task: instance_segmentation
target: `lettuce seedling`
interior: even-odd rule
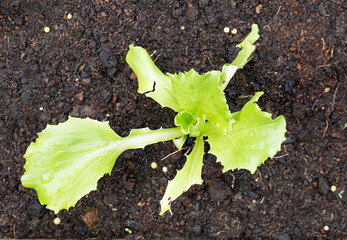
[[[231,113],[224,94],[224,90],[237,69],[242,68],[249,60],[255,49],[254,43],[259,37],[258,26],[253,24],[251,33],[238,45],[241,49],[236,58],[231,64],[225,64],[221,71],[211,71],[200,76],[194,69],[188,72],[175,74],[164,74],[158,69],[145,49],[131,45],[126,57],[127,62],[137,75],[138,81],[138,92],[142,93],[158,102],[163,107],[168,107],[177,112],[174,122],[176,127],[168,129],[151,130],[147,128],[131,130],[130,134],[126,137],[120,137],[110,128],[108,123],[89,119],[82,119],[70,117],[66,122],[55,125],[49,125],[39,134],[35,143],[31,143],[25,154],[26,163],[24,167],[26,171],[21,180],[24,187],[36,189],[41,204],[57,213],[63,209],[68,209],[76,204],[76,202],[91,191],[96,189],[98,180],[106,173],[110,174],[118,156],[123,152],[129,149],[143,148],[147,145],[170,140],[180,149],[183,145],[188,136],[196,138],[193,149],[188,155],[184,166],[168,184],[161,203],[161,215],[170,209],[171,202],[178,198],[181,194],[195,184],[202,184],[203,181],[201,177],[204,152],[204,138],[210,144],[210,151],[224,167],[223,172],[235,169],[247,169],[252,173],[269,157],[273,157],[280,148],[285,138],[286,124],[284,117],[280,116],[273,120],[270,113],[261,111],[256,103],[263,92],[256,92],[254,97],[245,104],[241,111]]]

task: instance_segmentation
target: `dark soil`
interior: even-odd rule
[[[260,1],[204,0],[194,1],[76,0],[62,1],[26,0],[19,1],[1,0],[0,6],[0,238],[93,238],[172,239],[347,239],[346,207],[347,195],[346,129],[346,47],[347,3],[342,0],[325,1],[321,0]],[[111,176],[105,176],[98,182],[98,189],[79,201],[76,206],[57,215],[40,205],[35,191],[22,187],[20,179],[24,172],[24,154],[28,146],[47,125],[66,121],[69,115],[110,121],[111,128],[124,137],[131,128],[149,127],[153,129],[173,126],[174,111],[163,109],[151,99],[137,93],[137,82],[124,59],[130,43],[145,47],[150,52],[156,51],[156,64],[165,72],[187,71],[194,68],[201,73],[221,68],[223,64],[232,60],[238,51],[235,47],[249,32],[252,23],[257,23],[262,31],[254,59],[238,72],[225,91],[231,110],[238,111],[255,91],[266,91],[259,104],[275,116],[284,115],[287,121],[287,138],[276,158],[267,160],[253,175],[243,170],[222,174],[220,165],[212,155],[205,156],[203,172],[204,185],[192,187],[172,204],[173,215],[159,216],[159,201],[163,196],[167,182],[184,163],[184,153],[176,153],[163,161],[159,160],[176,150],[171,142],[156,144],[141,150],[127,151],[119,157]],[[226,34],[223,30],[225,26],[238,29],[237,35]],[[151,161],[156,161],[160,167],[153,170],[150,166]],[[55,226],[53,221],[58,216],[62,224]],[[170,170],[166,173],[160,170],[164,165]],[[51,27],[48,34],[42,30],[47,26]],[[66,17],[68,12],[74,16],[70,21]],[[332,184],[338,188],[334,193],[330,189]]]

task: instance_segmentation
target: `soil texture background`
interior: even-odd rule
[[[346,48],[347,2],[342,0],[324,1],[320,0],[260,1],[218,0],[180,1],[90,0],[60,1],[26,0],[19,1],[1,0],[0,5],[0,238],[98,238],[163,239],[347,239],[346,205],[347,197],[346,126]],[[98,183],[98,191],[93,191],[68,211],[64,210],[57,215],[39,204],[36,192],[21,185],[20,179],[24,172],[24,154],[28,146],[47,125],[66,121],[68,116],[87,117],[108,122],[118,135],[126,136],[130,129],[148,127],[152,129],[173,127],[174,112],[137,93],[137,80],[124,60],[130,44],[142,46],[152,53],[158,67],[164,72],[175,73],[193,68],[201,74],[211,70],[221,70],[223,64],[231,62],[238,52],[236,46],[249,32],[252,23],[258,23],[261,36],[254,56],[244,69],[238,71],[225,91],[231,112],[239,111],[256,91],[266,92],[258,104],[274,116],[284,115],[287,121],[287,138],[276,158],[268,159],[253,175],[244,170],[222,173],[222,167],[212,155],[205,154],[202,185],[192,187],[172,204],[173,215],[159,216],[160,202],[168,182],[184,164],[184,151],[160,160],[176,150],[172,142],[159,143],[139,150],[126,151],[118,159],[111,175],[104,176]],[[237,30],[237,34],[225,33],[224,27]],[[62,223],[56,226],[52,221],[58,216]],[[156,170],[149,166],[155,160],[159,166]],[[160,170],[165,166],[169,169],[167,174]],[[331,185],[336,186],[336,191],[331,191]],[[51,28],[48,33],[44,32],[45,27]]]

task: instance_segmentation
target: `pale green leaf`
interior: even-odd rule
[[[138,92],[143,93],[148,97],[150,97],[159,103],[163,107],[168,107],[178,112],[182,111],[177,104],[176,100],[169,90],[171,86],[171,81],[169,77],[161,72],[155,64],[148,53],[144,48],[132,45],[130,45],[129,50],[126,57],[126,61],[133,70],[137,76],[138,84],[139,85]]]
[[[248,102],[247,102],[240,112],[233,113],[232,117],[236,120],[227,131],[216,126],[215,124],[211,123],[206,124],[206,134],[208,137],[207,141],[208,141],[211,147],[209,153],[214,154],[224,167],[223,172],[227,171],[231,169],[246,169],[253,173],[255,172],[256,168],[260,165],[269,157],[273,157],[281,148],[281,143],[285,140],[286,124],[284,117],[280,116],[273,120],[270,113],[263,112],[256,103],[261,95],[264,93],[259,92]]]
[[[205,118],[197,118],[192,114],[189,112],[183,111],[178,114],[177,115],[174,120],[176,126],[180,126],[183,133],[188,134],[193,137],[195,137],[203,135],[205,130]]]
[[[131,45],[126,59],[129,66],[133,69],[137,76],[139,84],[139,93],[151,91],[145,95],[152,98],[164,107],[168,107],[179,113],[183,111],[191,113],[196,118],[212,121],[220,125],[227,126],[231,120],[231,116],[223,91],[219,88],[218,81],[221,75],[221,71],[211,71],[201,76],[193,69],[186,73],[172,74],[168,73],[165,75],[156,67],[146,50],[140,47],[135,47]]]
[[[187,139],[188,135],[185,135],[179,138],[173,139],[173,142],[177,149],[180,150],[181,150],[183,146]]]
[[[181,194],[189,189],[192,185],[197,184],[202,184],[203,181],[201,177],[203,163],[204,147],[204,141],[202,137],[196,139],[195,145],[191,153],[187,157],[186,163],[182,169],[178,171],[176,175],[173,180],[169,181],[164,196],[160,202],[161,206],[161,210],[160,215],[163,215],[166,211],[170,210],[171,213],[170,206],[171,202],[178,198]]]
[[[180,126],[181,127],[181,131],[186,134],[189,134],[190,132],[189,128],[197,124],[197,120],[195,116],[191,113],[186,111],[181,111],[183,112],[178,113],[175,118],[174,121],[176,126]]]
[[[41,205],[47,204],[47,208],[52,209],[56,213],[62,209],[66,209],[75,205],[77,201],[92,190],[96,190],[97,182],[106,172],[110,174],[116,159],[121,152],[113,147],[113,141],[117,139],[122,139],[118,135],[114,133],[107,123],[103,123],[88,119],[69,118],[65,123],[56,126],[52,125],[48,125],[46,129],[37,135],[39,136],[35,143],[31,143],[24,156],[27,161],[24,167],[26,171],[21,180],[24,187],[33,188],[37,191]]]
[[[188,72],[176,74],[166,74],[171,78],[172,84],[171,83],[170,91],[175,98],[182,111],[188,112],[195,116],[196,119],[200,119],[201,123],[207,120],[215,123],[223,127],[227,126],[232,122],[231,115],[224,93],[218,86],[218,82],[221,72],[219,71],[212,71],[208,72],[203,75],[200,75],[193,69]]]
[[[242,48],[241,49],[234,61],[230,64],[236,66],[239,68],[242,68],[247,64],[250,59],[251,56],[257,47],[253,44],[260,38],[259,32],[259,28],[257,24],[252,24],[252,28],[250,33],[249,34],[241,43],[236,46],[240,48]]]
[[[259,38],[259,29],[257,24],[252,24],[252,29],[248,36],[239,44],[238,43],[237,47],[242,48],[241,49],[238,54],[234,61],[230,64],[225,64],[222,69],[222,73],[220,78],[219,80],[219,84],[222,90],[224,90],[235,73],[238,69],[242,69],[247,62],[250,61],[252,55],[256,48],[255,44],[254,44]]]
[[[179,137],[184,135],[179,128],[168,129],[150,130],[148,128],[132,130],[128,137],[122,138],[112,131],[107,123],[89,119],[82,119],[70,117],[68,121],[55,125],[48,125],[45,130],[38,134],[38,138],[35,143],[31,143],[24,156],[26,159],[26,163],[24,167],[26,171],[21,180],[24,187],[36,189],[41,204],[57,213],[62,209],[67,209],[75,205],[78,200],[91,191],[96,189],[98,180],[106,173],[110,174],[117,158],[122,152],[128,149],[142,148],[146,145]]]

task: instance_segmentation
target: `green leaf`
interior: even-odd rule
[[[179,113],[178,113],[175,118],[174,121],[176,126],[180,126],[183,133],[188,134],[190,133],[190,127],[195,125],[197,124],[197,120],[195,116],[191,113],[189,112],[183,111]]]
[[[170,88],[170,91],[175,98],[182,111],[189,112],[197,119],[201,119],[203,123],[206,119],[222,126],[227,126],[232,122],[231,115],[224,93],[218,86],[218,82],[221,72],[219,71],[210,71],[203,75],[200,75],[193,69],[188,72],[176,74],[166,74],[171,78],[172,84]]]
[[[142,148],[146,145],[179,137],[184,135],[179,128],[168,129],[150,130],[148,128],[132,130],[128,137],[122,138],[114,133],[107,123],[89,119],[82,119],[70,117],[68,121],[55,125],[48,125],[42,132],[38,134],[39,138],[29,146],[25,154],[26,163],[24,167],[26,171],[21,180],[24,187],[36,189],[41,204],[57,213],[62,209],[67,209],[75,205],[78,200],[91,191],[96,189],[98,180],[106,173],[110,174],[117,158],[122,152],[128,149]]]
[[[183,111],[178,114],[177,115],[174,120],[176,126],[180,126],[183,133],[188,134],[193,137],[202,136],[205,130],[205,119],[197,118],[192,114],[188,112],[184,111]]]
[[[185,135],[181,137],[176,139],[173,139],[173,142],[177,149],[180,150],[181,150],[184,144],[187,139],[188,135]]]
[[[230,64],[225,64],[222,69],[222,74],[219,81],[219,84],[222,90],[224,90],[235,73],[238,69],[242,69],[246,63],[247,64],[250,60],[252,55],[256,48],[257,47],[253,44],[259,39],[259,28],[257,24],[252,24],[252,29],[248,36],[239,44],[238,43],[237,47],[242,48],[241,49],[238,54],[234,61]]]
[[[206,123],[206,134],[208,137],[207,141],[208,141],[211,147],[209,153],[214,154],[224,167],[223,172],[225,172],[231,169],[246,169],[253,173],[254,173],[258,166],[262,164],[268,157],[273,157],[281,148],[281,143],[285,140],[286,124],[284,117],[280,116],[273,120],[270,113],[263,112],[256,103],[263,92],[257,92],[253,98],[248,102],[245,105],[240,112],[233,113],[232,117],[236,120],[227,131],[218,127],[212,123]]]
[[[260,38],[259,32],[259,28],[257,24],[252,24],[252,28],[250,33],[249,34],[241,43],[236,46],[237,47],[241,48],[241,50],[238,54],[234,61],[230,64],[236,66],[241,69],[247,64],[250,59],[251,56],[257,47],[253,44]]]
[[[138,91],[140,93],[146,93],[145,96],[150,97],[156,101],[163,107],[168,107],[178,112],[181,110],[177,103],[176,99],[172,96],[170,91],[171,81],[169,77],[161,72],[156,65],[155,65],[147,51],[144,48],[132,45],[130,45],[129,50],[126,57],[126,61],[133,70],[137,76],[139,86]]]
[[[170,206],[173,201],[190,188],[193,184],[202,184],[203,181],[201,177],[203,163],[204,147],[204,141],[202,137],[196,139],[195,145],[191,153],[187,156],[187,160],[183,168],[179,170],[173,180],[169,181],[164,196],[160,202],[161,206],[161,210],[160,215],[163,215],[166,211],[170,210]]]
[[[75,205],[78,200],[91,191],[96,189],[98,180],[106,173],[110,174],[116,159],[121,152],[114,148],[112,143],[116,139],[121,139],[118,135],[114,133],[107,123],[103,123],[88,119],[79,119],[70,117],[65,123],[56,126],[48,125],[46,129],[38,134],[39,138],[29,146],[24,156],[27,161],[24,167],[26,171],[21,180],[24,187],[33,188],[37,191],[41,205],[47,204],[47,207],[57,213],[62,209],[66,209]]]
[[[156,67],[146,50],[140,47],[131,46],[126,58],[127,62],[137,75],[139,83],[139,92],[142,93],[148,91],[153,91],[145,95],[152,98],[164,107],[169,107],[175,111],[180,112],[184,111],[193,114],[195,118],[205,119],[218,123],[216,124],[227,126],[232,119],[223,91],[219,88],[218,81],[221,75],[221,71],[211,71],[201,76],[193,69],[186,73],[172,74],[168,73],[165,75]]]

